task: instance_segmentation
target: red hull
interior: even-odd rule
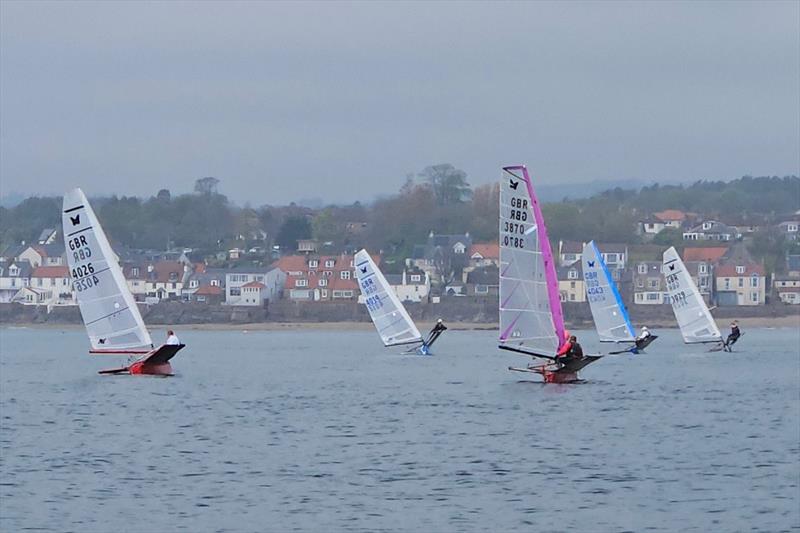
[[[156,375],[169,376],[173,375],[172,368],[169,362],[158,364],[146,364],[143,362],[136,362],[127,369],[131,375]]]
[[[577,372],[561,372],[553,371],[544,367],[539,367],[535,371],[542,375],[545,383],[573,383],[579,381]]]

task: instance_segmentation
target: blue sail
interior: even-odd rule
[[[597,332],[601,342],[632,342],[635,338],[635,333],[619,291],[595,243],[592,241],[584,246],[581,260],[587,296]]]

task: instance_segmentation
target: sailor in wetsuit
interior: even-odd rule
[[[565,365],[574,360],[579,360],[583,358],[583,353],[581,345],[578,343],[575,335],[571,335],[568,340],[556,354],[556,362]]]
[[[637,348],[641,347],[651,335],[651,334],[647,326],[643,326],[640,334],[634,341]]]
[[[733,321],[730,326],[731,326],[731,332],[728,336],[725,342],[725,345],[728,350],[730,350],[730,347],[737,342],[739,337],[740,337],[741,333],[739,329],[737,321]]]

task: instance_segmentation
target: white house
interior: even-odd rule
[[[225,275],[225,304],[230,305],[262,305],[267,301],[273,301],[280,298],[287,277],[285,272],[279,268],[273,267],[250,267],[231,268]]]
[[[33,269],[28,261],[16,261],[9,264],[4,263],[0,263],[0,302],[5,303],[11,302],[13,299],[22,288],[29,286],[30,282],[30,277]]]
[[[426,301],[430,292],[430,276],[425,272],[418,269],[414,269],[410,271],[404,270],[402,274],[390,275],[385,276],[388,282],[401,302],[417,302]],[[363,303],[363,299],[360,295],[359,302]]]

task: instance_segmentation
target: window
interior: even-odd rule
[[[659,299],[660,294],[658,293],[652,293],[652,292],[647,294],[647,299],[651,301],[655,301]]]
[[[323,271],[323,276],[328,277],[332,276],[332,271]]]
[[[737,264],[736,268],[736,272],[737,274],[741,274],[745,273],[745,266],[738,266]]]
[[[41,287],[42,286],[43,282],[42,278],[37,278],[37,286]]]
[[[570,301],[575,301],[575,295],[574,293],[570,293],[569,296]]]
[[[333,293],[333,298],[352,298],[353,294],[353,290],[346,290],[342,291],[338,290],[334,290]]]
[[[488,294],[489,290],[489,289],[488,285],[475,285],[475,293],[478,294]]]
[[[194,288],[198,287],[199,283],[198,280],[194,279],[190,281],[189,286],[190,288]]]
[[[133,267],[131,270],[131,272],[132,276],[137,277],[139,276],[139,268],[137,267]]]
[[[312,268],[317,268],[318,266],[318,260],[310,260],[309,263],[309,267]]]
[[[230,295],[233,296],[241,296],[241,289],[238,287],[231,287],[230,290]]]
[[[177,287],[177,283],[172,283],[171,286],[172,289],[176,289]]]
[[[743,288],[744,286],[744,279],[743,277],[739,277],[738,280],[738,286],[739,288]]]
[[[638,273],[641,274],[646,274],[647,272],[647,265],[643,263],[642,263],[638,265]]]
[[[758,276],[754,275],[751,278],[751,287],[753,287],[754,288],[759,286],[759,281]]]
[[[296,280],[296,286],[299,287],[307,287],[308,285],[308,280],[304,279],[300,279]]]
[[[752,291],[751,294],[751,301],[757,303],[759,300],[759,295],[757,291]]]
[[[318,280],[318,286],[323,287],[327,286],[328,280],[324,278],[322,278]]]
[[[321,297],[323,298],[327,298],[328,296],[328,291],[327,289],[323,289],[322,291],[321,289]]]
[[[621,270],[619,269],[615,269],[611,271],[612,275],[612,278],[616,281],[620,281],[621,275]]]
[[[607,254],[606,255],[607,259],[606,262],[616,262],[618,258],[616,253],[609,253]]]
[[[643,293],[636,293],[635,295],[635,299],[637,302],[641,302],[642,301],[644,296]]]
[[[636,284],[637,287],[640,288],[644,288],[644,281],[642,278],[638,278]]]
[[[325,266],[326,268],[330,268],[334,267],[334,260],[326,260],[325,262]]]
[[[575,289],[576,285],[576,282],[575,281],[571,281],[570,284],[570,288]]]
[[[410,279],[411,279],[412,282],[417,282],[421,281],[421,275],[417,275],[419,274],[415,275],[411,275]]]
[[[213,279],[210,281],[210,285],[213,286],[219,286],[219,281],[215,279]]]
[[[658,279],[650,278],[647,284],[648,288],[653,289],[658,289],[660,284]]]
[[[732,287],[731,286],[730,278],[724,278],[724,287],[727,291],[728,290]]]
[[[351,275],[351,274],[349,270],[343,270],[340,275],[342,280],[349,280]]]
[[[573,279],[578,279],[578,272],[575,270],[574,269],[570,269],[568,272],[568,279],[572,280]]]
[[[353,268],[355,267],[354,260],[351,260],[350,263],[350,267]]]

